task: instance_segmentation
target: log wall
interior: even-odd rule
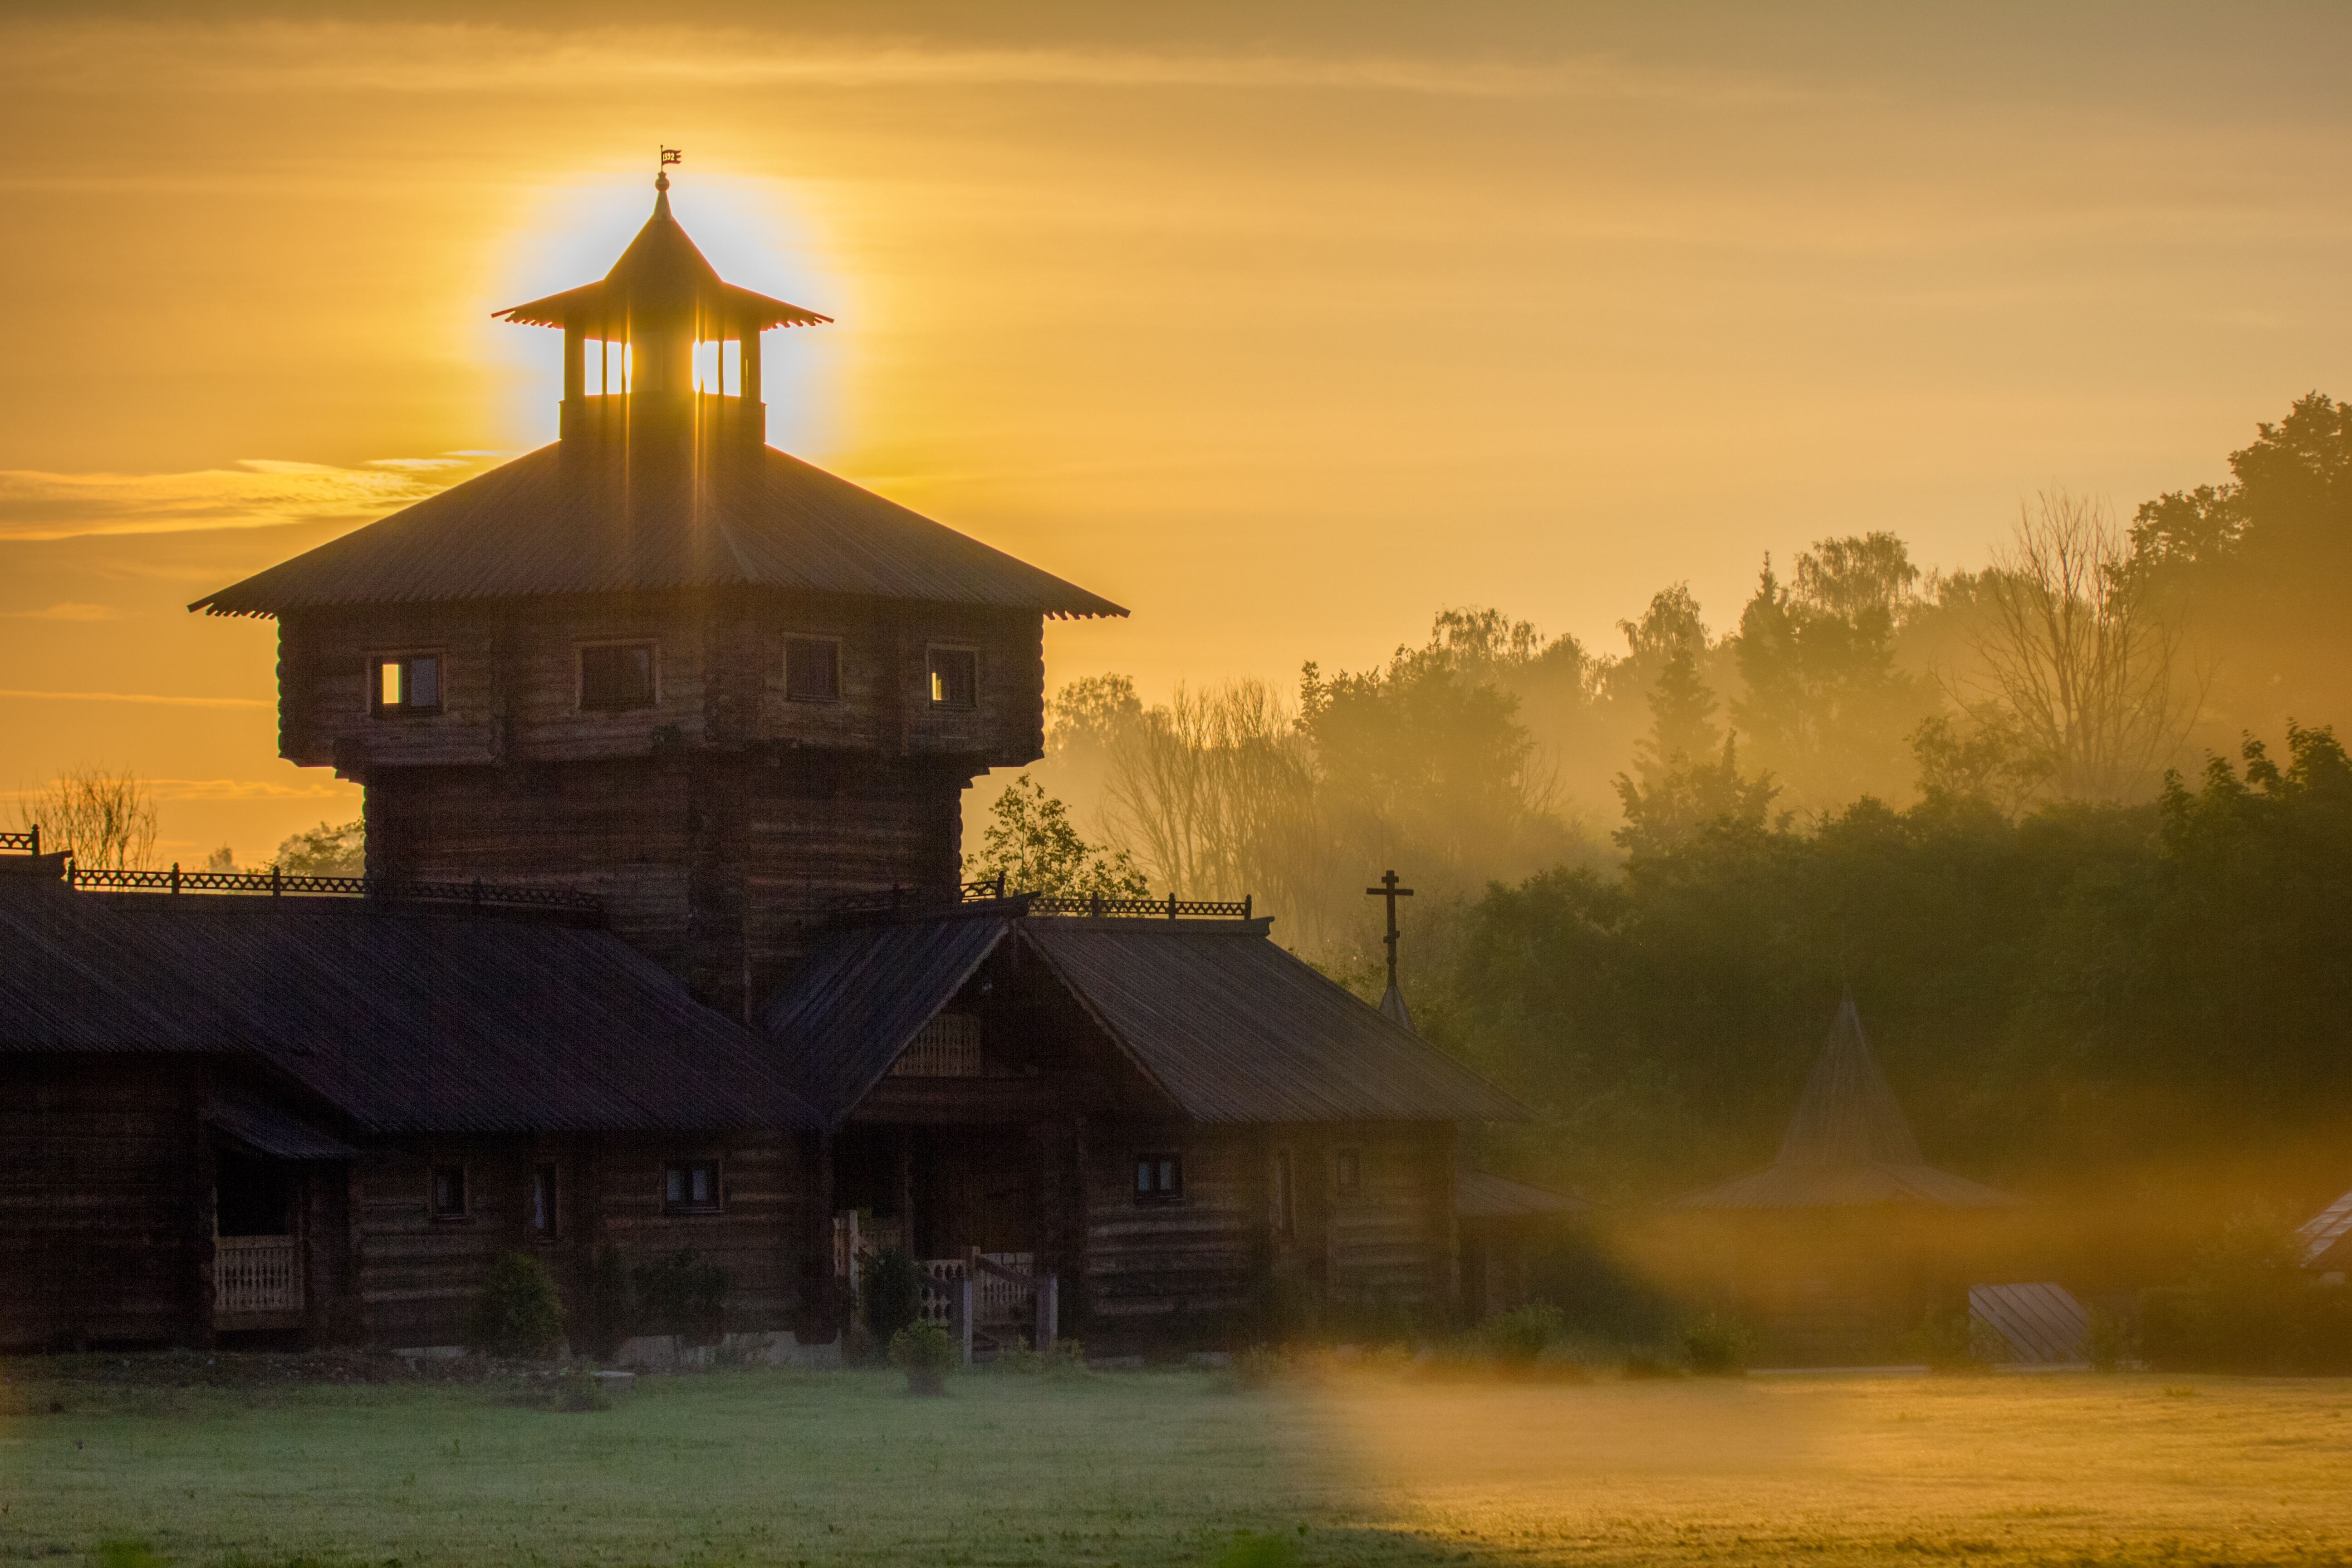
[[[0,1348],[23,1349],[202,1342],[209,1330],[209,1181],[199,1181],[199,1067],[187,1059],[107,1055],[75,1058],[0,1056]]]
[[[484,603],[360,606],[289,615],[280,622],[280,753],[301,765],[330,765],[358,778],[377,768],[587,761],[646,755],[660,747],[734,749],[760,744],[888,755],[949,755],[976,759],[971,771],[1025,764],[1043,753],[1043,619],[1034,613],[759,591]],[[649,642],[656,649],[655,705],[613,713],[580,708],[580,650],[589,644]],[[438,713],[376,714],[371,708],[373,657],[427,652],[441,656],[442,704]],[[784,642],[798,636],[837,639],[842,688],[838,701],[793,700],[784,689]],[[931,647],[970,648],[976,656],[976,705],[967,710],[933,704],[928,686]]]
[[[352,1167],[352,1265],[362,1338],[378,1345],[399,1347],[462,1344],[467,1312],[492,1262],[508,1252],[530,1251],[549,1264],[578,1322],[590,1259],[608,1246],[631,1268],[691,1249],[698,1262],[723,1267],[732,1278],[725,1310],[727,1331],[761,1331],[794,1326],[799,1308],[804,1200],[802,1163],[791,1135],[746,1132],[404,1140],[373,1150]],[[668,1162],[715,1159],[721,1166],[723,1205],[712,1214],[672,1214],[664,1209],[664,1179]],[[430,1211],[430,1173],[441,1164],[462,1164],[467,1172],[467,1212],[460,1218],[436,1217]],[[557,1168],[559,1224],[555,1237],[542,1237],[530,1225],[531,1180],[541,1163]]]

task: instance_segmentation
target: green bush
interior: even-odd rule
[[[866,1326],[875,1344],[887,1347],[898,1333],[919,1318],[926,1274],[918,1261],[904,1248],[893,1247],[861,1255],[863,1310]]]
[[[724,1336],[724,1300],[731,1286],[731,1276],[719,1266],[698,1263],[691,1249],[685,1249],[634,1269],[632,1277],[638,1319],[651,1331],[678,1334],[692,1345],[717,1344]]]
[[[1682,1337],[1683,1349],[1692,1373],[1703,1376],[1736,1376],[1746,1373],[1754,1338],[1743,1325],[1711,1315],[1685,1330]]]
[[[1476,1331],[1480,1345],[1497,1363],[1507,1366],[1531,1366],[1565,1324],[1564,1315],[1559,1308],[1547,1303],[1536,1303],[1490,1318]]]
[[[562,1380],[556,1394],[555,1409],[569,1413],[585,1413],[609,1410],[614,1403],[600,1380],[585,1369],[575,1366],[568,1371]]]
[[[2138,1361],[2138,1328],[2128,1316],[2095,1306],[2088,1310],[2084,1352],[2095,1373],[2109,1373],[2123,1370]]]
[[[2009,1347],[1998,1331],[1964,1309],[1930,1309],[1920,1327],[1906,1338],[1906,1350],[1937,1373],[1988,1373],[1995,1363],[2008,1356]]]
[[[548,1360],[562,1352],[564,1342],[564,1312],[556,1283],[543,1263],[529,1253],[514,1252],[501,1257],[494,1262],[470,1310],[466,1327],[467,1347],[484,1354],[518,1359]]]
[[[2250,1215],[2233,1218],[2214,1243],[2201,1253],[2186,1284],[2142,1293],[2138,1353],[2150,1367],[2165,1371],[2332,1373],[2352,1371],[2352,1291],[2317,1282],[2303,1268],[2293,1229],[2272,1215]]]
[[[906,1372],[909,1393],[929,1396],[945,1393],[945,1377],[961,1364],[961,1348],[954,1337],[941,1325],[919,1320],[898,1330],[889,1341],[888,1353],[891,1363]]]
[[[581,1293],[580,1338],[593,1355],[601,1360],[610,1360],[635,1330],[635,1315],[630,1291],[628,1269],[616,1250],[608,1247],[597,1250],[587,1267]]]
[[[1269,1386],[1286,1370],[1286,1360],[1278,1350],[1264,1345],[1251,1345],[1234,1353],[1228,1370],[1234,1386],[1244,1389],[1260,1389]]]

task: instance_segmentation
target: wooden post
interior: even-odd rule
[[[741,328],[741,346],[739,356],[739,395],[743,401],[747,423],[756,428],[759,423],[753,409],[762,397],[761,363],[761,333],[751,319],[747,318]],[[763,438],[764,430],[758,433]]]
[[[952,1297],[955,1331],[960,1344],[961,1364],[967,1367],[972,1364],[975,1294],[973,1279],[968,1271],[956,1284]]]
[[[1036,1278],[1034,1345],[1040,1354],[1052,1352],[1058,1338],[1058,1275],[1049,1270]]]

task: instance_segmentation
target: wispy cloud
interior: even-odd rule
[[[131,534],[367,521],[429,496],[492,465],[492,454],[454,453],[422,458],[392,458],[352,468],[261,458],[241,460],[234,468],[163,474],[69,473],[0,469],[0,541],[45,541],[100,534]]]
[[[770,28],[586,28],[554,30],[479,24],[266,23],[233,27],[31,26],[15,31],[12,51],[52,87],[108,89],[128,73],[167,72],[179,89],[217,92],[353,89],[410,93],[657,89],[973,87],[1328,90],[1452,97],[1706,100],[1794,96],[1789,85],[1756,75],[1692,68],[1664,69],[1605,54],[1430,52],[1123,47],[990,47],[954,43],[783,34]]]
[[[93,702],[105,702],[205,708],[271,708],[276,703],[262,699],[183,696],[151,694],[0,689],[0,699]]]
[[[0,618],[16,618],[67,622],[100,622],[121,618],[124,612],[111,606],[89,603],[60,602],[41,609],[20,611],[0,612]]]

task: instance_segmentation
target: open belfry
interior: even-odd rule
[[[507,321],[562,331],[565,365],[560,441],[198,602],[212,614],[275,616],[280,624],[281,754],[364,784],[368,870],[389,879],[502,879],[575,887],[603,899],[614,931],[686,979],[698,997],[740,1018],[792,961],[809,921],[841,893],[957,882],[961,795],[977,773],[1033,762],[1043,752],[1043,618],[1126,615],[1125,609],[768,446],[761,389],[762,334],[828,318],[722,281],[672,215],[664,174],[652,216],[604,279],[498,312]]]
[[[819,1360],[851,1348],[878,1260],[914,1272],[924,1313],[956,1323],[970,1354],[1076,1333],[1095,1351],[1210,1349],[1351,1313],[1444,1320],[1460,1301],[1456,1124],[1521,1116],[1516,1103],[1415,1036],[1399,994],[1377,1010],[1277,946],[1245,889],[1177,889],[1112,900],[962,880],[961,799],[975,776],[1042,755],[1046,617],[1125,616],[1125,609],[767,445],[761,335],[826,318],[722,281],[672,215],[665,174],[651,217],[604,279],[498,313],[564,336],[560,440],[200,600],[193,609],[278,619],[281,754],[364,785],[364,878],[82,867],[28,832],[1,836],[0,938],[42,961],[0,969],[0,1345],[308,1342],[451,1349],[491,1268],[522,1252],[560,1283],[574,1347],[629,1360],[724,1342],[752,1357]]]

